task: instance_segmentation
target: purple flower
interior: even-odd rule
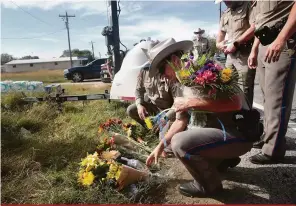
[[[188,69],[191,65],[191,61],[187,61],[185,65],[185,68]]]
[[[194,56],[189,56],[189,59],[193,60],[194,58]]]

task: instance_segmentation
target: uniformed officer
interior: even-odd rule
[[[251,13],[250,2],[248,1],[228,1],[224,0],[225,4],[228,8],[223,14],[220,21],[220,28],[217,37],[216,42],[216,46],[225,53],[227,54],[226,67],[232,68],[236,68],[242,78],[242,89],[248,100],[251,106],[253,104],[254,88],[254,83],[256,74],[256,70],[250,70],[248,67],[248,57],[250,53],[252,47],[254,32],[254,25],[251,21],[250,17]],[[227,33],[229,41],[226,42],[225,37]],[[216,0],[216,3],[223,1],[223,0]]]
[[[135,93],[136,99],[135,104],[130,105],[127,109],[127,113],[131,118],[135,120],[142,125],[145,126],[144,119],[148,116],[155,115],[162,111],[171,107],[172,106],[177,93],[178,87],[176,79],[168,79],[169,74],[165,68],[161,68],[158,72],[153,73],[153,76],[149,71],[149,67],[141,69],[141,70],[137,79],[137,84]],[[174,110],[170,110],[166,115],[169,119],[174,121],[176,115]],[[156,41],[154,47],[160,42]],[[149,54],[145,54],[151,59],[150,58]]]
[[[296,74],[296,56],[295,52],[296,38],[296,5],[294,1],[269,1],[254,1],[254,5],[255,36],[256,36],[248,63],[251,68],[256,68],[260,78],[260,85],[263,92],[264,100],[264,131],[263,142],[256,145],[262,148],[262,152],[250,158],[250,162],[257,164],[268,164],[281,162],[285,156],[286,148],[286,142],[285,137],[290,116],[295,86]]]
[[[245,101],[244,95],[234,95],[232,99],[209,99],[191,98],[174,98],[174,108],[178,115],[167,133],[146,160],[146,164],[149,166],[154,162],[158,163],[158,158],[166,147],[170,145],[174,154],[188,170],[195,180],[178,186],[180,193],[186,196],[196,196],[203,197],[220,192],[223,188],[218,172],[220,164],[219,163],[226,159],[232,159],[244,154],[252,148],[252,143],[248,139],[248,134],[239,130],[235,118],[236,114],[242,107],[242,102]],[[166,63],[169,56],[172,63],[176,63],[180,62],[180,56],[173,56],[172,52],[180,50],[184,50],[191,41],[183,41],[178,44],[173,42],[169,43],[163,42],[159,44],[156,55],[153,57],[159,60],[151,63],[151,68],[149,73],[155,73],[158,69],[160,65],[164,64],[167,71],[171,70],[172,73],[175,74],[173,69]],[[207,120],[205,128],[194,128],[184,131],[188,123],[188,110],[193,108],[205,111],[211,111],[212,113],[207,115]],[[233,167],[227,161],[225,167]],[[176,78],[173,74],[169,79]]]
[[[203,37],[205,30],[203,30],[199,28],[198,30],[194,32],[195,35],[193,39],[193,47],[192,52],[195,57],[202,56],[200,55],[205,54],[209,52],[210,48],[209,40],[207,38]]]

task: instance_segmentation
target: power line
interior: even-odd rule
[[[60,32],[66,29],[67,28],[62,28],[64,29],[61,29],[57,31],[45,34],[41,36],[33,37],[27,37],[13,38],[5,38],[7,37],[0,38],[3,39],[36,39],[46,36]]]
[[[20,7],[19,5],[14,2],[15,1],[9,0],[14,4],[20,9],[24,12],[27,13],[27,14],[41,22],[42,22],[50,26],[54,26],[53,25],[48,23],[49,22],[46,22],[39,18],[35,16],[29,12]]]

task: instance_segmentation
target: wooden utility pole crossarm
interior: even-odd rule
[[[63,18],[64,21],[65,19],[65,23],[67,31],[68,39],[69,51],[70,59],[71,67],[73,67],[72,57],[71,48],[70,40],[69,27],[69,19],[67,18],[71,17],[75,17],[75,15],[68,15],[66,11],[66,15],[59,15],[59,17]]]

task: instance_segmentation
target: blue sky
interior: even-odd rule
[[[101,33],[103,27],[108,25],[107,10],[106,1],[98,1],[56,0],[47,1],[35,0],[1,0],[1,52],[9,53],[16,57],[21,57],[27,55],[36,55],[43,58],[59,57],[64,49],[68,49],[67,35],[64,22],[59,16],[59,14],[65,14],[66,10],[70,14],[75,14],[76,18],[70,18],[70,28],[71,48],[86,49],[91,49],[90,41],[94,41],[95,56],[99,56],[99,52],[103,57],[106,53],[105,41]],[[143,38],[150,37],[155,40],[161,40],[166,38],[173,37],[177,40],[191,39],[193,35],[193,30],[199,28],[204,28],[208,34],[213,35],[217,32],[219,22],[219,5],[214,4],[214,1],[131,1],[121,0],[121,14],[119,18],[120,28],[120,37],[123,44],[130,48],[136,42]]]

